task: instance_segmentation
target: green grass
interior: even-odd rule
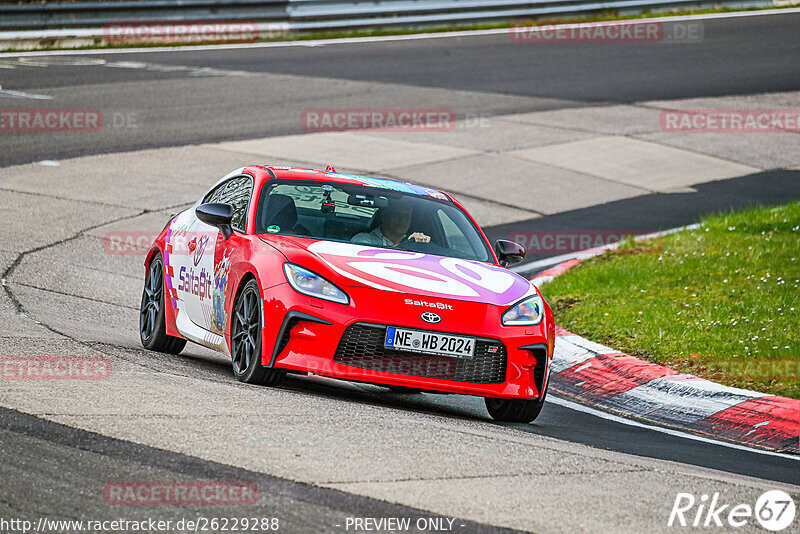
[[[684,231],[646,242],[626,241],[618,249],[585,261],[544,286],[542,290],[554,310],[556,322],[568,330],[632,355],[729,385],[800,399],[800,314],[800,202],[783,206],[726,213],[705,218],[698,229]],[[783,365],[772,368],[775,361]]]
[[[524,21],[526,24],[540,26],[546,25],[624,20],[719,13],[789,9],[797,6],[764,6],[762,7],[740,8],[720,7],[701,9],[677,9],[661,11],[650,11],[646,10],[636,14],[620,14],[614,10],[605,10],[598,13],[568,17],[550,17],[528,18],[519,20],[471,24],[454,24],[437,26],[397,27],[351,30],[312,31],[308,32],[277,32],[266,34],[260,37],[257,42],[293,41],[399,35],[507,28]],[[239,41],[227,41],[188,43],[173,43],[109,44],[98,38],[93,45],[71,47],[48,43],[57,43],[57,38],[42,39],[40,45],[36,50],[50,51],[67,49],[74,50],[163,47],[181,47],[214,44],[233,44]],[[30,49],[15,49],[9,48],[1,52],[8,53],[26,51]]]

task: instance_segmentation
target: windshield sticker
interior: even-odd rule
[[[447,196],[443,193],[439,191],[431,189],[425,189],[425,194],[434,198],[441,200],[449,200]]]
[[[359,182],[364,185],[396,191],[404,193],[408,193],[427,196],[443,200],[448,200],[447,196],[439,191],[426,187],[402,181],[387,179],[375,178],[357,175],[338,173],[339,178],[343,176]]]
[[[440,200],[449,201],[449,198],[442,192],[428,187],[417,185],[409,182],[385,178],[377,178],[351,174],[326,172],[310,169],[272,166],[271,169],[282,170],[287,170],[300,173],[316,173],[336,179],[347,178],[361,185],[405,193],[431,197]],[[298,188],[309,186],[294,186]]]

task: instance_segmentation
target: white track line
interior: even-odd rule
[[[557,405],[592,415],[607,420],[618,423],[662,433],[673,436],[692,440],[763,455],[774,456],[786,459],[800,461],[800,456],[753,448],[742,445],[717,440],[669,428],[647,424],[619,416],[589,407],[576,402],[570,401],[554,395],[550,395],[546,402],[551,402]]]
[[[39,100],[53,100],[52,96],[37,94],[29,93],[18,91],[8,90],[2,89],[2,86],[0,86],[0,97],[7,96],[5,97],[18,98],[32,99]]]
[[[285,41],[258,43],[165,47],[147,47],[143,48],[42,51],[2,53],[0,57],[19,57],[43,55],[93,55],[166,52],[192,52],[196,51],[296,47],[309,47],[339,44],[359,44],[429,39],[487,36],[510,33],[511,28],[498,28],[496,29],[459,31],[365,37]],[[604,21],[604,23],[618,22],[628,24],[639,24],[657,22],[671,22],[705,20],[800,13],[800,7],[783,9],[704,14],[669,17],[659,17],[648,19],[628,19],[617,21]],[[574,26],[588,23],[573,23]]]

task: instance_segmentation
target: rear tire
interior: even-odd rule
[[[166,305],[164,287],[164,269],[160,255],[156,255],[150,263],[146,277],[141,301],[139,326],[140,338],[143,347],[149,350],[172,354],[179,354],[186,345],[186,340],[182,338],[168,335],[166,331],[164,315]]]
[[[504,399],[485,397],[484,399],[487,410],[494,420],[502,422],[527,423],[533,422],[539,415],[544,404],[544,398],[535,400],[521,399]]]
[[[262,323],[261,298],[258,283],[254,280],[250,280],[239,293],[234,304],[232,317],[231,334],[231,352],[233,371],[236,379],[242,382],[270,386],[278,386],[286,375],[285,371],[262,366]]]

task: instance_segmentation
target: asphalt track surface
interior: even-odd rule
[[[337,525],[344,525],[348,517],[409,517],[412,522],[432,516],[423,511],[327,489],[312,486],[115,439],[57,424],[0,407],[0,435],[5,461],[0,469],[4,482],[4,492],[0,512],[3,517],[35,514],[61,518],[111,520],[118,518],[118,513],[98,499],[86,499],[87,495],[94,497],[107,481],[141,478],[144,473],[159,475],[168,480],[240,481],[258,484],[259,495],[269,494],[269,501],[248,508],[247,517],[280,518],[280,532],[335,532]],[[172,506],[158,514],[158,520],[171,520],[176,523],[183,518],[212,517],[232,517],[223,506]],[[512,532],[514,531],[457,519],[460,532]],[[154,515],[144,506],[137,514],[126,511],[126,519],[142,521]],[[54,501],[41,493],[42,488],[60,497]]]
[[[646,233],[674,228],[697,222],[705,214],[735,209],[744,209],[750,206],[780,204],[787,200],[800,198],[800,175],[799,171],[773,170],[722,181],[717,181],[694,186],[696,193],[689,195],[678,193],[655,193],[532,219],[488,227],[485,231],[490,240],[508,237],[511,232],[523,228],[536,231],[593,230],[603,231],[618,230],[628,233]],[[544,260],[554,254],[530,254],[525,261]]]
[[[116,114],[133,114],[141,127],[135,131],[122,129],[94,134],[42,136],[30,135],[0,136],[0,165],[37,161],[45,151],[53,158],[144,148],[298,133],[304,132],[297,118],[303,109],[324,107],[345,108],[417,107],[424,101],[427,107],[453,109],[459,117],[578,107],[592,103],[626,103],[649,100],[761,93],[794,90],[800,87],[800,71],[797,67],[800,13],[703,20],[703,40],[695,43],[560,43],[554,44],[513,42],[507,34],[468,37],[278,48],[110,54],[18,58],[0,58],[0,87],[36,94],[40,88],[55,96],[59,107],[102,109],[107,124]],[[5,107],[51,106],[45,101],[3,98],[0,102]]]
[[[641,45],[518,45],[501,36],[313,47],[94,56],[108,60],[246,72],[258,75],[193,76],[194,70],[162,72],[146,68],[112,68],[46,60],[39,66],[22,65],[0,70],[0,86],[20,91],[56,93],[60,103],[77,106],[91,98],[101,98],[93,107],[165,116],[143,135],[102,136],[90,143],[73,137],[53,138],[0,137],[0,165],[141,148],[303,132],[295,122],[298,110],[318,106],[332,95],[341,102],[356,100],[364,107],[397,106],[397,99],[411,102],[421,90],[436,98],[438,88],[451,92],[439,97],[464,116],[574,107],[595,103],[760,93],[800,89],[798,62],[800,14],[705,21],[704,43],[663,46]],[[345,516],[426,516],[426,512],[342,492],[316,487],[82,431],[3,408],[0,412],[0,477],[3,481],[0,515],[53,515],[102,518],[109,511],[84,499],[106,481],[161,473],[163,478],[256,480],[268,499],[260,516],[280,508],[296,531],[328,530]],[[535,425],[511,425],[514,429],[624,453],[694,465],[771,481],[798,484],[798,462],[627,426],[549,402]],[[543,228],[588,228],[603,216],[602,228],[654,229],[692,223],[703,213],[755,203],[781,203],[800,196],[797,174],[787,171],[770,172],[697,187],[699,195],[654,195],[543,217],[530,222]],[[382,388],[324,380],[292,379],[285,388],[321,397],[469,420],[486,420],[481,400],[460,396],[389,395]],[[217,380],[233,380],[225,361],[185,358],[185,373]],[[362,91],[352,94],[339,80],[388,83],[386,92]],[[465,531],[495,531],[494,527],[462,520]],[[270,120],[260,120],[252,105],[256,100]],[[14,99],[13,106],[31,107],[36,101]],[[175,509],[174,517],[203,511]],[[32,488],[52,488],[45,496]],[[509,228],[488,229],[501,235]]]

